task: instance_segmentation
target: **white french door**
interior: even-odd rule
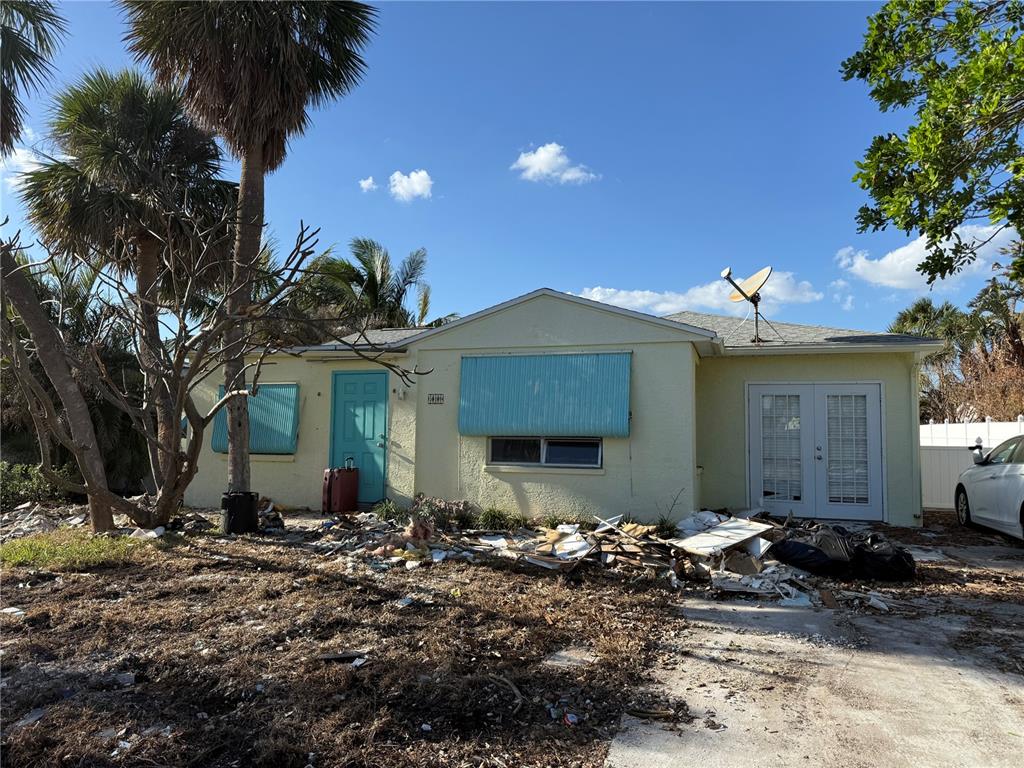
[[[760,384],[749,386],[748,414],[750,502],[775,514],[837,519],[880,520],[883,516],[880,399],[880,387],[876,384]]]

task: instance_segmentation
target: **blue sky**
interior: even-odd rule
[[[387,3],[382,5],[378,33],[367,54],[369,73],[355,93],[313,114],[310,130],[292,141],[285,164],[267,180],[267,222],[281,244],[291,241],[301,220],[321,228],[321,243],[343,249],[353,236],[377,238],[398,258],[421,245],[428,249],[434,315],[471,312],[545,285],[659,315],[682,309],[743,312],[724,300],[723,266],[742,276],[770,263],[777,270],[764,292],[769,317],[875,330],[884,328],[898,309],[929,290],[914,270],[923,244],[898,232],[857,234],[854,216],[866,195],[849,179],[873,135],[905,126],[908,115],[878,113],[863,84],[842,82],[838,65],[858,47],[874,4]],[[97,66],[120,68],[132,65],[122,43],[124,28],[116,8],[103,2],[75,2],[62,5],[71,33],[56,61],[55,89]],[[13,175],[32,160],[31,146],[44,140],[49,94],[30,98],[26,145],[7,162],[0,203],[16,227],[21,221]],[[932,289],[937,299],[968,300],[991,272],[984,262],[968,273]],[[224,174],[237,179],[237,166],[229,162]]]

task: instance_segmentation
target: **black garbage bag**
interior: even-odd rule
[[[850,575],[854,553],[848,532],[843,528],[824,525],[809,529],[796,529],[791,531],[786,539],[773,543],[771,550],[771,556],[783,563],[799,568],[815,575],[837,578],[844,578]]]
[[[880,534],[870,534],[859,538],[853,545],[852,572],[856,578],[868,580],[893,581],[909,581],[914,579],[916,572],[916,564],[910,552],[904,548],[894,544]]]
[[[786,538],[771,545],[771,556],[781,562],[817,575],[833,578],[890,581],[909,581],[915,577],[916,565],[909,551],[894,544],[880,534],[853,534],[841,526],[817,525],[811,524],[805,527],[788,529]]]

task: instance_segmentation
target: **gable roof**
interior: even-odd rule
[[[373,347],[377,349],[395,350],[448,331],[542,296],[550,297],[605,312],[645,322],[672,330],[688,332],[710,342],[717,341],[715,330],[688,324],[684,321],[663,318],[599,302],[548,288],[541,288],[465,316],[444,325],[428,328],[384,329],[377,331],[369,331],[362,335],[354,334],[344,338],[344,342],[361,347]]]
[[[711,329],[721,338],[727,350],[765,351],[771,349],[798,349],[802,347],[826,347],[838,349],[856,347],[874,347],[898,349],[942,346],[939,340],[906,334],[897,334],[834,328],[825,326],[761,320],[760,327],[761,344],[755,345],[752,340],[754,335],[754,317],[745,318],[688,311],[666,316],[669,320]]]
[[[389,328],[350,334],[337,343],[294,348],[290,351],[358,354],[354,350],[378,352],[402,352],[410,345],[539,297],[544,296],[690,334],[699,337],[695,344],[702,355],[739,354],[752,355],[782,353],[803,353],[853,351],[865,352],[878,351],[933,352],[941,348],[943,341],[904,334],[893,334],[762,320],[760,332],[762,344],[753,344],[754,319],[687,311],[660,317],[599,302],[548,288],[541,288],[499,304],[492,306],[437,327]]]

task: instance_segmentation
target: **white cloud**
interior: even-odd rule
[[[850,286],[849,282],[840,278],[830,282],[828,287],[831,292],[833,302],[839,304],[841,309],[845,311],[851,311],[854,307],[854,296],[847,292]]]
[[[522,152],[509,170],[520,171],[520,179],[537,182],[542,181],[561,184],[582,184],[597,180],[601,177],[582,164],[573,165],[563,146],[554,142],[550,142],[530,152]]]
[[[417,198],[430,198],[433,181],[426,170],[418,169],[406,175],[397,170],[391,174],[389,181],[389,187],[392,197],[403,202],[408,202]]]
[[[7,189],[15,192],[22,184],[21,175],[42,165],[35,151],[29,146],[23,144],[15,147],[10,155],[0,160],[0,174]],[[35,143],[38,137],[31,128],[26,127],[23,132],[23,140],[30,144]]]
[[[867,250],[857,250],[850,246],[840,249],[835,256],[835,263],[848,274],[876,286],[912,291],[926,291],[928,287],[926,279],[916,268],[927,257],[927,240],[923,235],[916,239],[873,260]],[[964,225],[956,230],[964,242],[982,242],[991,237],[990,241],[978,249],[978,258],[960,273],[933,284],[938,288],[953,287],[965,277],[987,270],[1000,248],[1010,243],[1017,235],[1012,228],[1005,228],[993,237],[997,226]]]
[[[692,287],[683,292],[617,289],[601,287],[586,287],[577,295],[590,299],[659,316],[663,316],[684,310],[713,312],[741,316],[748,312],[750,306],[745,302],[731,302],[728,297],[733,289],[726,281],[720,280]],[[808,281],[797,280],[791,272],[775,272],[760,292],[762,297],[761,308],[765,314],[772,314],[785,304],[799,304],[820,301],[824,295],[814,289]]]
[[[366,178],[358,180],[359,187],[364,193],[374,191],[379,188],[372,175]]]

